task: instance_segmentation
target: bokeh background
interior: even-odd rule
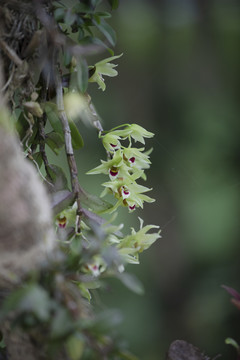
[[[129,265],[128,271],[137,275],[144,285],[145,293],[142,297],[132,293],[116,280],[109,282],[107,288],[98,295],[98,302],[122,311],[123,321],[118,330],[128,342],[131,350],[143,360],[164,359],[168,347],[174,339],[183,339],[197,346],[212,358],[221,353],[223,359],[236,360],[235,350],[224,342],[228,336],[240,342],[240,313],[230,302],[230,296],[221,287],[221,283],[240,290],[239,276],[240,270],[239,254],[240,249],[239,200],[240,193],[239,160],[240,150],[239,135],[240,125],[239,121],[240,17],[240,2],[235,0],[120,0],[120,7],[114,14],[111,22],[119,37],[115,54],[125,53],[118,61],[119,77],[106,79],[107,88],[105,92],[98,90],[96,84],[90,84],[89,89],[93,101],[103,121],[104,128],[109,129],[122,123],[137,123],[156,134],[154,138],[147,141],[147,148],[153,147],[152,166],[148,173],[147,186],[154,188],[150,195],[156,199],[155,203],[146,205],[143,211],[139,210],[130,215],[123,211],[120,215],[128,234],[130,225],[138,228],[138,215],[147,223],[160,225],[163,237],[140,257],[140,266]],[[85,151],[78,153],[80,181],[86,189],[99,195],[101,191],[100,183],[105,179],[84,175],[87,171],[99,164],[99,158],[104,158],[104,152],[94,130],[80,125],[85,141]]]

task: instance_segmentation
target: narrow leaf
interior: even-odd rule
[[[52,208],[55,215],[57,215],[58,214],[69,206],[73,204],[75,197],[75,195],[71,192],[67,190],[60,190],[62,191],[58,191],[52,194],[51,203]]]
[[[69,122],[69,126],[71,131],[72,145],[75,150],[77,150],[83,147],[84,146],[84,142],[82,137],[77,127],[73,121],[69,118],[68,120]]]
[[[67,352],[71,360],[80,360],[82,356],[84,349],[84,344],[83,340],[75,335],[72,335],[67,341],[65,345],[66,347]]]
[[[68,189],[68,181],[64,172],[61,167],[51,164],[50,163],[47,167],[48,175],[49,173],[50,179],[49,179],[54,185],[56,190],[61,190]]]
[[[112,10],[116,10],[118,8],[119,4],[119,0],[108,0],[108,1],[112,8]]]
[[[42,157],[40,152],[37,152],[32,155],[34,160],[38,165],[39,168],[41,168],[43,161]]]
[[[82,58],[79,58],[77,62],[77,84],[79,91],[85,93],[87,89],[88,85],[88,66],[86,60]]]
[[[85,206],[87,206],[88,210],[91,210],[97,213],[101,213],[107,211],[107,210],[112,208],[113,205],[110,203],[104,200],[103,200],[97,196],[89,193],[85,190],[81,189],[83,190],[80,193],[80,199]]]
[[[126,273],[122,273],[117,276],[120,281],[129,289],[134,292],[140,295],[144,294],[144,288],[142,284],[136,276],[132,274]]]
[[[102,17],[99,24],[94,18],[93,21],[94,24],[98,29],[106,38],[112,46],[115,46],[116,42],[116,34],[112,27],[108,24],[106,22]]]
[[[54,131],[50,132],[51,133],[46,134],[46,143],[55,154],[58,155],[61,149],[64,145],[64,142],[63,137]]]
[[[45,105],[45,111],[47,115],[47,117],[54,131],[59,134],[63,136],[61,137],[64,137],[63,128],[62,130],[62,125],[58,116],[57,105],[51,102],[47,102]]]
[[[106,45],[103,41],[96,37],[88,36],[86,36],[80,40],[79,43],[79,44],[84,45],[96,45],[102,48],[105,48],[112,56],[114,55],[114,51]]]

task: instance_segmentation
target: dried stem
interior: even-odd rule
[[[47,175],[51,182],[53,180],[50,173],[49,172],[49,164],[45,149],[45,144],[46,136],[45,131],[46,117],[47,119],[46,112],[45,114],[44,112],[42,117],[38,119],[38,126],[39,144],[39,148],[44,165],[45,169]],[[43,76],[41,74],[41,81],[42,85],[40,97],[43,102],[46,102],[47,94],[47,90],[45,81]]]
[[[80,232],[80,221],[81,221],[80,217],[82,213],[80,198],[80,193],[81,191],[78,179],[78,174],[76,162],[74,155],[72,144],[71,136],[71,132],[66,114],[64,109],[63,96],[63,92],[61,78],[57,72],[55,82],[56,80],[56,99],[59,117],[63,127],[65,143],[66,154],[71,177],[71,181],[72,189],[76,197],[77,205],[77,212],[78,218],[76,228],[77,226],[77,232]]]
[[[12,62],[18,66],[20,66],[24,63],[23,62],[19,57],[14,50],[7,45],[4,40],[0,38],[0,46],[4,52]]]
[[[45,169],[47,175],[51,182],[53,180],[50,173],[49,172],[49,164],[46,153],[45,148],[45,143],[46,137],[44,127],[44,119],[46,116],[45,112],[42,119],[41,117],[38,121],[38,125],[39,141],[39,148],[44,165]]]

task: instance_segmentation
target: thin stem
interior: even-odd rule
[[[45,149],[46,136],[45,132],[45,128],[47,117],[46,113],[44,113],[42,117],[38,119],[38,128],[39,144],[39,148],[40,152],[44,165],[46,173],[48,177],[52,182],[53,180],[49,171],[49,164]],[[41,94],[40,92],[41,101],[46,102],[47,94],[47,92],[46,83],[42,74],[40,78],[42,87],[41,88]]]
[[[77,211],[78,219],[76,227],[77,232],[80,232],[80,226],[82,210],[81,206],[80,195],[81,190],[78,179],[78,172],[75,158],[72,145],[71,132],[66,114],[64,108],[63,95],[63,91],[61,79],[57,71],[55,78],[56,84],[56,98],[58,113],[62,126],[64,134],[65,146],[68,164],[70,172],[72,190],[76,197],[77,207]]]
[[[19,57],[14,50],[9,47],[1,37],[0,38],[0,46],[4,52],[12,61],[14,63],[18,66],[20,66],[24,63],[23,62]]]
[[[39,142],[39,148],[44,165],[46,173],[48,177],[51,181],[53,180],[50,173],[49,172],[49,164],[45,149],[45,143],[46,137],[44,127],[44,123],[45,123],[44,119],[46,116],[45,112],[42,119],[41,117],[38,121]]]

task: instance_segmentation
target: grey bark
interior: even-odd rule
[[[2,298],[8,292],[6,289],[10,290],[16,286],[20,286],[22,277],[31,270],[37,269],[47,262],[53,254],[53,250],[55,246],[55,238],[52,223],[52,215],[50,203],[48,196],[36,169],[29,161],[24,158],[24,155],[18,139],[9,125],[9,114],[3,101],[3,95],[1,91],[3,84],[0,72],[0,294]],[[8,360],[39,360],[46,359],[39,349],[34,344],[28,336],[19,330],[11,330],[9,318],[0,324],[0,326],[7,348]]]
[[[166,358],[166,360],[210,360],[210,358],[203,354],[201,352],[198,348],[187,342],[183,340],[176,340],[170,345]]]

